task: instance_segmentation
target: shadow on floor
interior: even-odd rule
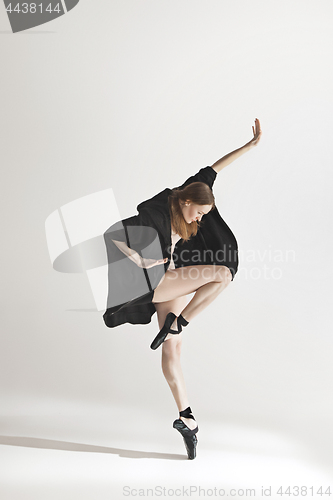
[[[30,437],[10,436],[0,436],[0,445],[4,445],[33,448],[68,451],[95,453],[106,453],[119,455],[121,457],[137,459],[148,458],[152,459],[173,460],[187,460],[186,456],[182,455],[153,452],[138,451],[107,447],[84,444],[53,440]]]

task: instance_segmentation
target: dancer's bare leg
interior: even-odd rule
[[[224,266],[206,265],[200,265],[196,266],[189,266],[172,270],[166,272],[163,279],[155,290],[152,302],[156,305],[158,302],[165,302],[190,293],[196,292],[189,304],[178,314],[174,313],[177,317],[181,313],[184,318],[189,322],[212,302],[226,287],[232,279],[232,275],[228,267]],[[171,328],[177,330],[176,318]],[[168,334],[167,339],[171,338],[172,335]]]
[[[215,299],[220,292],[228,285],[232,277],[229,269],[224,266],[189,266],[189,267],[171,271],[166,273],[163,280],[155,290],[153,300],[157,313],[160,330],[163,327],[167,314],[172,311],[177,317],[181,313],[186,320],[189,321]],[[165,377],[169,385],[180,412],[189,406],[184,379],[180,362],[180,358],[182,338],[182,334],[176,335],[169,334],[166,338],[162,345],[162,369]],[[194,429],[197,425],[194,420],[180,417],[189,428]],[[186,295],[195,291],[197,291],[191,301],[187,304],[188,301]],[[193,268],[201,268],[198,273],[190,270]],[[168,300],[160,300],[164,297],[176,296]],[[173,325],[173,329],[177,329],[177,325]]]
[[[171,335],[170,339],[162,344],[162,370],[171,390],[179,411],[181,411],[190,406],[186,391],[185,383],[181,366],[180,359],[182,339],[182,335],[181,333],[177,335]],[[188,302],[187,296],[183,296],[166,302],[155,303],[158,319],[159,327],[162,328],[164,324],[166,316],[169,312],[173,312],[177,316],[179,315]],[[189,428],[194,429],[197,425],[195,421],[191,419],[180,417]]]

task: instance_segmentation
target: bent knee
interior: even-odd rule
[[[214,281],[222,283],[230,283],[232,280],[232,274],[230,270],[227,266],[219,266],[219,268],[216,272],[215,274]]]

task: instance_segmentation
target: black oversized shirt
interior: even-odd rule
[[[106,325],[111,328],[125,323],[138,324],[148,324],[156,310],[152,301],[154,291],[170,265],[171,235],[171,222],[168,201],[171,189],[166,189],[138,205],[138,215],[124,219],[111,226],[104,235],[108,257],[109,273],[108,277],[109,285],[107,309],[103,317]],[[176,245],[173,254],[173,258],[176,268],[204,264],[226,266],[231,270],[233,280],[238,268],[238,247],[236,238],[215,207],[207,214],[203,216],[197,234],[191,237],[189,241],[180,240]],[[123,242],[144,257],[157,259],[168,258],[168,262],[163,265],[158,265],[148,269],[143,269],[138,266],[127,257],[117,248],[111,239]],[[212,189],[217,173],[212,167],[208,166],[200,169],[196,174],[190,177],[178,188],[182,189],[194,182],[204,182]]]

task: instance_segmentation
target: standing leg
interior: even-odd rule
[[[171,390],[179,411],[186,409],[189,405],[180,359],[182,339],[182,334],[177,335],[173,335],[162,344],[162,370],[165,377]],[[166,302],[155,303],[159,325],[162,329],[167,313],[172,312],[178,316],[187,304],[188,300],[187,296],[183,296]],[[194,429],[197,425],[194,420],[188,418],[180,417],[190,429]]]

